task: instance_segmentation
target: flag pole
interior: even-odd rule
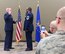
[[[37,6],[36,17],[36,32],[35,36],[36,34],[35,41],[36,42],[35,45],[36,47],[40,39],[40,15],[39,4],[39,0],[37,0]]]
[[[18,6],[19,4],[18,8],[20,8],[20,1],[18,1]],[[19,41],[16,40],[17,46],[19,45]]]
[[[37,0],[37,8],[39,5],[39,0]],[[41,27],[41,22],[40,24],[40,29]]]
[[[21,14],[21,10],[20,1],[18,1],[18,8],[19,10],[18,11],[20,12],[19,15],[20,13],[19,18]],[[19,42],[22,38],[18,40],[16,40],[17,46],[19,46]],[[21,20],[21,22],[22,22],[22,21]],[[22,28],[21,27],[21,29],[22,29]]]
[[[19,6],[18,6],[21,12],[21,7],[19,3]],[[21,22],[22,22],[22,21],[21,20]],[[23,33],[22,34],[23,36]],[[22,39],[22,38],[21,37],[21,39]],[[18,40],[18,42],[19,42],[19,41]]]
[[[20,10],[21,11],[20,0],[18,3],[19,6],[18,7]],[[23,33],[22,31],[22,34],[24,37]],[[22,22],[22,21],[21,20],[21,22]],[[22,41],[22,38],[21,39]],[[19,42],[19,41],[18,40],[18,42]]]

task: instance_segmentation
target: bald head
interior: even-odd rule
[[[63,7],[59,9],[57,13],[57,17],[59,17],[63,19],[65,18],[65,7]]]
[[[65,32],[65,7],[63,7],[59,9],[57,13],[57,18],[56,19],[57,25],[57,29],[60,30],[64,30]]]

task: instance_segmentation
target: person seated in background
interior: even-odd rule
[[[59,9],[56,16],[57,16],[56,19],[56,21],[57,31],[53,34],[43,39],[41,39],[37,46],[36,51],[36,53],[34,54],[65,54],[65,7],[63,7]]]
[[[41,30],[41,38],[43,38],[49,36],[54,33],[56,32],[57,28],[56,24],[56,20],[54,20],[50,22],[50,27],[48,32],[45,27],[45,26],[42,25],[43,30]]]
[[[57,28],[56,24],[56,20],[54,20],[50,22],[50,27],[48,33],[52,34],[56,32]]]
[[[41,38],[43,38],[49,36],[54,33],[56,32],[57,28],[56,24],[56,20],[54,20],[50,22],[50,27],[48,32],[44,26],[42,26],[42,27],[44,31],[41,32]]]

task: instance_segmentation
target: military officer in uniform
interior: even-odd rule
[[[26,15],[24,23],[24,29],[26,37],[27,47],[25,51],[31,51],[33,49],[32,42],[32,33],[34,29],[33,26],[33,17],[32,8],[30,6],[26,11]]]
[[[12,48],[12,44],[13,32],[13,23],[17,23],[14,21],[13,20],[11,13],[11,8],[6,8],[6,13],[4,15],[5,26],[4,31],[5,29],[5,40],[4,47],[4,51],[10,51],[10,49],[13,49],[15,48]]]

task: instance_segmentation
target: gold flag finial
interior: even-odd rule
[[[20,9],[20,4],[19,7]]]
[[[37,6],[39,6],[39,0],[36,2],[38,2]]]
[[[39,0],[37,1],[38,3],[39,5]]]

